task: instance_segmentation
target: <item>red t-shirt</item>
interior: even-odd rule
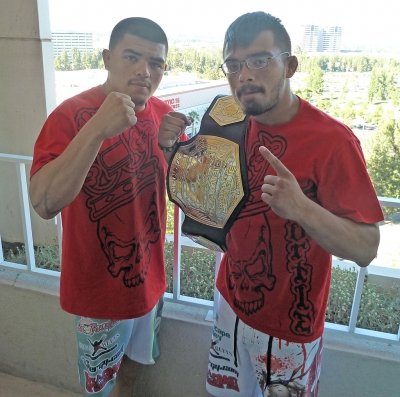
[[[248,325],[264,333],[293,342],[310,342],[321,336],[323,332],[331,275],[331,256],[306,234],[298,223],[279,217],[261,199],[261,187],[266,174],[277,174],[259,152],[259,147],[263,145],[270,149],[295,176],[304,193],[311,199],[334,214],[358,222],[372,224],[383,220],[381,208],[368,174],[359,141],[348,127],[332,118],[302,99],[298,114],[288,123],[272,126],[264,126],[251,119],[246,134],[245,144],[250,196],[227,236],[227,252],[223,257],[217,280],[217,288],[239,318]]]
[[[172,110],[171,106],[152,96],[142,112],[136,113],[138,123],[118,136],[104,141],[79,194],[62,212],[63,234],[60,298],[62,308],[73,314],[95,318],[116,319],[134,318],[145,315],[151,310],[165,291],[166,283],[164,260],[164,247],[166,223],[166,191],[165,184],[167,165],[162,152],[158,147],[157,133],[162,116]],[[35,144],[31,176],[44,165],[60,155],[83,126],[97,111],[106,98],[99,85],[65,101],[49,116]]]

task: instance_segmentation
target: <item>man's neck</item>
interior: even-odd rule
[[[298,97],[293,93],[290,90],[287,95],[281,98],[280,103],[278,104],[272,109],[262,114],[257,116],[253,116],[254,120],[263,125],[276,125],[283,124],[288,122],[294,118],[298,112],[300,105],[300,101]]]

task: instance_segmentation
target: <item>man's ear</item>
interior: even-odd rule
[[[286,78],[291,78],[295,73],[297,69],[298,65],[298,60],[296,56],[294,55],[292,55],[288,57],[286,61],[287,63],[287,67]]]
[[[166,63],[164,66],[164,71],[166,71],[168,67],[168,66]]]
[[[108,69],[110,58],[110,50],[106,49],[103,49],[102,53],[102,57],[104,64],[105,69],[108,70],[110,69]]]

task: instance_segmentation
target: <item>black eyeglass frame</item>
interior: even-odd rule
[[[266,68],[269,64],[269,60],[281,55],[286,54],[290,57],[290,53],[287,50],[283,52],[275,55],[271,57],[265,56],[252,56],[243,61],[234,60],[230,61],[226,61],[219,66],[220,70],[221,69],[225,76],[237,73],[241,71],[243,67],[243,64],[246,63],[247,67],[252,70],[256,70]],[[266,64],[265,66],[257,67],[250,67],[248,63],[248,60],[254,58],[263,58],[267,60]],[[224,66],[226,66],[226,63],[239,63],[240,65],[238,70],[234,72],[228,72],[224,70]]]

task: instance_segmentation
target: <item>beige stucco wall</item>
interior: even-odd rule
[[[48,4],[47,0],[2,0],[0,6],[0,79],[0,153],[32,156],[34,143],[41,128],[49,112],[54,109],[55,103],[54,74]],[[20,204],[16,179],[17,175],[15,164],[5,164],[0,161],[0,233],[4,241],[23,241],[23,233]],[[53,222],[39,220],[37,216],[33,215],[34,238],[36,242],[45,244],[53,242],[56,235],[56,229]]]
[[[78,392],[81,390],[77,378],[76,364],[77,358],[74,324],[74,317],[62,311],[59,306],[58,283],[56,279],[51,279],[32,274],[23,273],[0,266],[0,333],[2,337],[0,345],[0,371],[9,374]],[[206,310],[169,303],[164,308],[160,337],[161,358],[154,366],[141,366],[135,386],[135,397],[185,397],[209,397],[205,389],[208,355],[211,337],[212,323],[205,321]],[[326,331],[324,337],[324,347],[320,389],[319,397],[362,397],[366,396],[383,397],[395,397],[399,396],[400,344],[392,344]]]

